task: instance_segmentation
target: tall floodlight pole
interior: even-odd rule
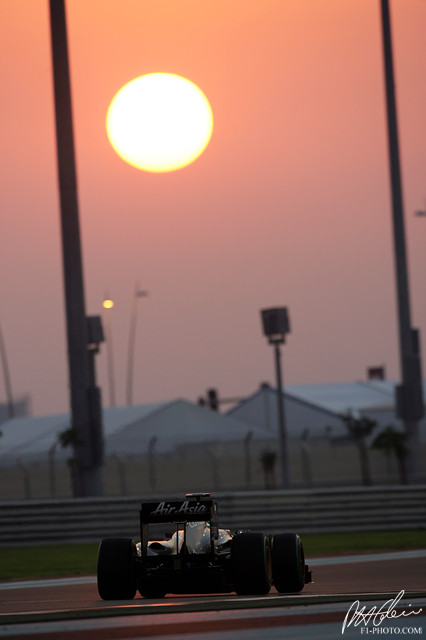
[[[388,0],[381,0],[381,8],[386,98],[389,154],[392,199],[393,225],[399,331],[400,360],[402,384],[396,388],[396,401],[398,417],[403,421],[408,439],[407,473],[411,481],[415,481],[421,470],[420,442],[418,421],[424,416],[419,332],[411,327],[409,291],[404,224],[403,203],[400,170],[396,107],[390,19]]]
[[[281,363],[281,355],[280,344],[284,342],[284,337],[281,341],[275,340],[269,340],[274,347],[275,365],[276,372],[277,400],[278,417],[280,437],[280,449],[281,471],[282,489],[289,489],[289,465],[287,441],[287,433],[285,417],[283,393],[283,387]]]
[[[2,364],[6,394],[7,403],[8,409],[8,418],[11,418],[15,417],[15,410],[12,392],[12,390],[9,369],[7,356],[5,342],[3,336],[2,330],[0,325],[0,357]]]
[[[286,489],[290,488],[289,469],[289,462],[287,440],[287,434],[283,395],[283,387],[281,365],[281,358],[280,345],[285,342],[285,335],[290,332],[290,327],[287,309],[283,307],[279,308],[265,309],[261,311],[261,315],[264,335],[268,338],[268,343],[274,346],[274,354],[276,375],[277,397],[278,430],[279,434],[280,465],[281,469],[281,488]]]
[[[128,406],[133,405],[133,385],[134,363],[134,357],[136,334],[138,303],[139,298],[148,296],[148,292],[140,289],[138,284],[136,283],[133,296],[128,345],[127,368],[126,400]]]
[[[90,391],[91,379],[88,352],[88,330],[85,312],[82,263],[78,211],[76,170],[75,165],[71,97],[65,8],[64,0],[50,0],[50,18],[52,53],[56,126],[59,187],[60,197],[62,243],[67,331],[72,428],[74,432],[74,469],[73,490],[75,498],[102,494],[102,469],[100,464],[94,464],[94,460],[99,460],[99,452],[93,452],[93,443],[99,441],[92,432],[93,410],[99,415],[99,407],[92,407]]]

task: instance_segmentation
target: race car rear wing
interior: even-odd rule
[[[187,494],[185,500],[175,501],[145,502],[141,503],[140,516],[141,539],[142,545],[142,553],[146,549],[148,533],[148,525],[162,523],[171,523],[181,528],[188,522],[209,522],[212,539],[218,540],[218,523],[217,502],[210,497],[210,494]]]
[[[140,515],[142,523],[158,523],[181,522],[210,521],[214,520],[217,516],[217,506],[214,500],[201,498],[197,500],[186,499],[182,501],[177,501],[145,502],[141,504]]]

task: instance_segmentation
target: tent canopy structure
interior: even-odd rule
[[[146,453],[149,447],[155,446],[155,450],[162,453],[175,451],[177,447],[219,443],[242,442],[250,436],[255,441],[276,445],[278,434],[277,403],[276,389],[263,384],[260,389],[224,414],[219,413],[182,399],[138,406],[110,408],[103,409],[103,426],[106,455],[116,454],[135,455]],[[371,417],[381,426],[392,424],[399,428],[403,427],[395,415],[394,391],[396,382],[374,380],[365,382],[313,385],[286,385],[284,392],[285,417],[288,439],[315,438],[339,439],[348,437],[347,430],[341,419],[341,414],[348,411]],[[57,459],[70,457],[70,451],[60,448],[58,435],[70,427],[69,413],[42,417],[17,417],[0,424],[0,466],[14,463],[18,459],[46,460],[51,452]],[[426,441],[426,419],[420,423],[421,440]]]
[[[296,385],[288,385],[285,390],[288,394],[311,404],[328,410],[338,414],[344,413],[348,411],[361,412],[369,409],[383,406],[390,407],[394,406],[394,391],[396,383],[389,381],[375,380],[346,383],[326,384]]]
[[[121,454],[140,454],[145,453],[155,437],[155,451],[162,452],[173,451],[177,446],[223,442],[243,442],[250,431],[255,439],[268,437],[264,430],[250,426],[234,418],[223,415],[187,401],[179,399],[174,401],[138,406],[103,409],[103,426],[106,455],[114,453]],[[58,435],[70,427],[69,413],[44,417],[15,418],[1,424],[0,451],[0,466],[16,459],[46,459],[50,451],[56,446],[56,457],[69,457],[69,451],[60,450]]]
[[[403,427],[395,412],[395,392],[396,382],[377,380],[346,383],[301,385],[286,385],[283,391],[287,434],[289,438],[316,437],[341,438],[348,437],[348,432],[341,418],[342,414],[349,412],[355,415],[365,416],[377,421],[378,429],[391,424],[402,431]],[[276,390],[268,385],[263,385],[258,391],[231,409],[227,415],[256,426],[275,431],[278,424]],[[420,422],[420,436],[422,441],[426,441],[426,418]],[[426,382],[424,382],[424,396],[426,393]]]
[[[296,397],[289,393],[289,387],[286,387],[283,395],[284,405],[285,427],[288,439],[292,440],[310,437],[319,438],[346,438],[348,433],[338,413],[325,407],[318,406],[304,399]],[[264,384],[257,392],[230,410],[227,415],[258,428],[262,428],[268,433],[278,435],[278,410],[276,389]]]
[[[237,419],[223,415],[204,407],[182,400],[176,400],[157,407],[143,417],[130,422],[106,436],[106,448],[109,453],[133,453],[137,449],[145,452],[153,438],[156,438],[155,444],[156,450],[161,452],[172,451],[179,446],[220,442],[242,442],[251,430],[253,438],[265,438],[264,430],[257,428],[253,428]]]

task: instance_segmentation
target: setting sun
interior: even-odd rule
[[[152,73],[134,79],[121,88],[112,100],[107,113],[106,124],[109,139],[114,149],[123,160],[142,170],[153,172],[167,172],[182,168],[195,160],[205,149],[211,137],[213,126],[213,116],[211,107],[204,93],[192,82],[178,75],[167,73]]]

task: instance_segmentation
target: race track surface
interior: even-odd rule
[[[268,596],[260,598],[239,597],[234,594],[203,596],[168,596],[160,600],[148,600],[138,597],[130,601],[106,602],[99,599],[94,577],[4,583],[0,584],[0,637],[18,640],[104,640],[161,637],[165,640],[180,634],[205,640],[250,640],[304,638],[331,638],[342,634],[342,622],[349,605],[357,599],[379,605],[405,591],[402,603],[412,613],[408,606],[422,608],[424,613],[416,615],[416,628],[422,628],[419,637],[426,636],[426,621],[423,615],[426,611],[426,551],[308,560],[313,572],[314,582],[305,586],[302,594],[278,595],[273,588]],[[346,638],[359,638],[362,629],[352,627],[344,632]]]

